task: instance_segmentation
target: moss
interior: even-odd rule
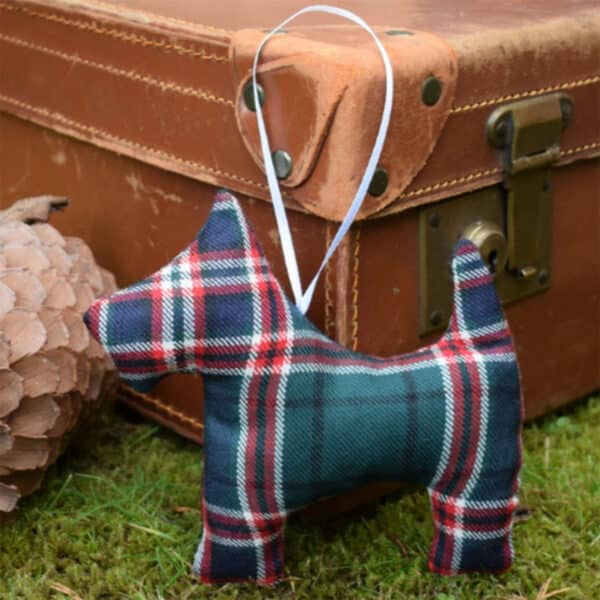
[[[516,564],[510,572],[501,576],[437,577],[426,570],[426,557],[432,533],[427,494],[418,492],[379,502],[376,506],[323,525],[300,518],[291,521],[286,537],[288,580],[274,591],[247,586],[203,587],[190,576],[190,564],[200,532],[198,505],[201,474],[201,449],[161,429],[109,410],[84,437],[74,441],[67,456],[50,471],[43,491],[21,504],[20,520],[0,531],[0,598],[38,599],[68,597],[54,589],[59,585],[86,599],[119,598],[136,599],[185,598],[430,598],[434,600],[533,598],[551,576],[549,591],[570,588],[561,597],[588,599],[594,597],[600,584],[600,398],[595,396],[529,425],[525,430],[521,502],[531,508],[531,518],[515,527]]]

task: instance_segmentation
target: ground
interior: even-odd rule
[[[46,599],[50,598],[113,599],[277,598],[344,599],[426,598],[436,600],[569,598],[589,600],[598,597],[600,579],[600,396],[579,401],[566,409],[528,425],[525,431],[521,502],[526,507],[524,520],[515,526],[516,564],[509,573],[499,576],[465,576],[444,579],[427,572],[426,555],[433,531],[425,492],[408,493],[323,525],[301,518],[293,520],[286,533],[288,580],[275,590],[245,586],[204,587],[190,577],[190,563],[201,530],[198,508],[202,462],[201,449],[118,409],[109,409],[74,444],[49,474],[42,492],[22,503],[18,522],[0,530],[0,599]]]

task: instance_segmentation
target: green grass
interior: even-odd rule
[[[286,533],[288,580],[275,590],[245,586],[203,587],[190,576],[190,563],[200,531],[198,507],[202,450],[157,427],[108,410],[87,435],[76,441],[65,458],[49,474],[43,491],[21,504],[20,520],[0,531],[0,599],[40,599],[69,597],[54,590],[62,585],[65,592],[83,599],[234,598],[429,598],[437,600],[536,598],[542,585],[551,577],[549,592],[569,587],[557,597],[587,599],[600,596],[600,396],[577,403],[560,413],[536,422],[525,428],[521,502],[531,508],[531,518],[515,526],[516,564],[510,572],[501,576],[436,577],[426,570],[426,555],[433,531],[425,492],[407,494],[323,525],[300,518],[293,520]]]

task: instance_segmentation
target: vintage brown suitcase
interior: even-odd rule
[[[374,27],[393,61],[396,81],[393,119],[379,168],[359,218],[323,276],[309,315],[320,328],[346,345],[380,356],[411,351],[438,335],[448,315],[450,296],[447,266],[451,245],[466,230],[493,266],[518,347],[527,415],[536,416],[600,387],[600,8],[594,0],[475,1],[413,2],[338,0],[337,4],[357,12]],[[0,0],[0,199],[3,206],[27,194],[52,193],[71,197],[73,208],[56,222],[63,231],[87,239],[101,263],[113,271],[125,286],[158,268],[184,246],[204,222],[216,187],[227,187],[239,195],[281,282],[287,284],[259,148],[248,70],[263,32],[306,3],[298,1],[192,2],[185,0]],[[304,18],[270,41],[261,58],[260,91],[305,282],[313,275],[360,179],[375,136],[382,104],[383,72],[379,55],[366,34],[351,24],[321,14]],[[147,397],[122,389],[122,398],[145,414],[200,442],[202,430],[201,383],[189,376],[169,378]]]

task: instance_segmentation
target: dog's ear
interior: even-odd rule
[[[448,331],[455,333],[460,332],[463,337],[476,337],[491,328],[495,330],[507,327],[502,307],[499,300],[492,274],[488,266],[482,259],[478,247],[468,240],[464,239],[457,243],[454,249],[452,261],[452,274],[454,290],[453,295],[453,310]]]
[[[200,254],[209,256],[215,252],[215,257],[219,255],[226,257],[228,251],[242,250],[256,258],[264,258],[263,250],[256,240],[254,232],[246,218],[237,199],[227,191],[221,190],[217,194],[208,218],[198,236],[198,249]]]

